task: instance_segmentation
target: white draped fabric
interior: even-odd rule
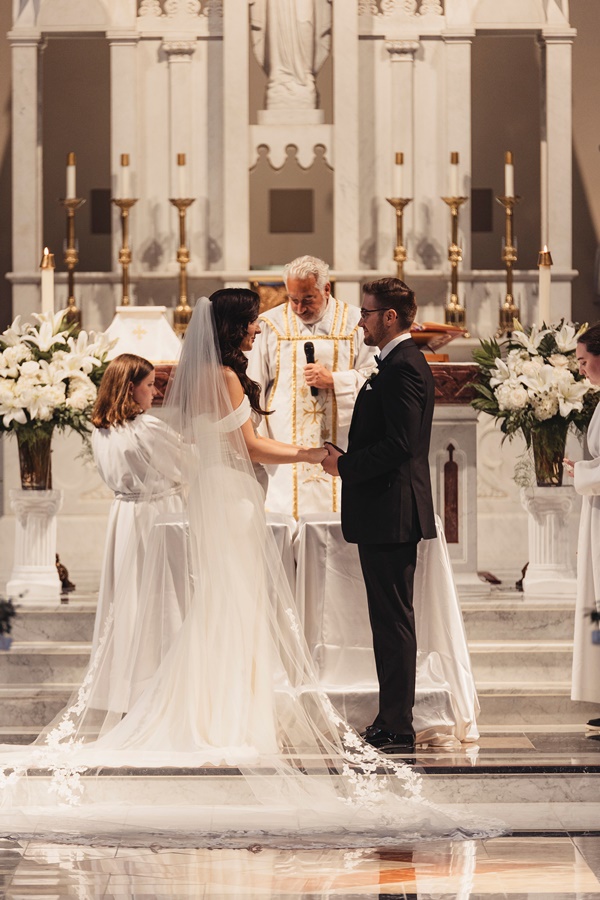
[[[587,434],[587,443],[591,459],[576,462],[574,469],[574,485],[577,492],[583,496],[579,531],[577,565],[577,594],[575,618],[574,649],[572,683],[572,700],[600,703],[600,644],[592,644],[592,631],[597,628],[591,621],[589,613],[595,608],[600,608],[600,404],[595,409]]]
[[[339,517],[315,514],[301,519],[295,543],[297,561],[296,602],[319,681],[337,707],[354,726],[364,726],[372,721],[376,712],[377,681],[365,589],[356,546],[347,544],[343,539]],[[459,742],[474,741],[479,735],[476,723],[479,707],[471,666],[463,620],[441,521],[437,516],[438,538],[419,543],[414,593],[418,656],[415,726],[418,741],[448,747],[458,746]]]
[[[360,310],[330,297],[322,320],[312,325],[305,325],[286,302],[260,317],[262,332],[257,338],[249,358],[248,375],[263,387],[263,403],[271,413],[263,422],[261,429],[264,434],[284,442],[309,446],[321,446],[326,439],[345,449],[355,399],[365,379],[374,366],[374,351],[364,344],[362,329],[358,327]],[[304,463],[271,467],[267,501],[267,510],[299,517],[308,512],[340,512],[340,479],[327,476],[320,466]],[[334,389],[320,390],[317,397],[313,397],[305,381],[303,370],[306,363],[304,348],[307,341],[313,342],[316,360],[333,372]]]

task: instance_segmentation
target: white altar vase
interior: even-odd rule
[[[263,314],[260,320],[263,333],[258,337],[250,356],[248,374],[264,388],[263,404],[271,414],[263,420],[260,433],[283,442],[308,446],[320,446],[328,440],[345,450],[355,398],[374,365],[373,350],[364,344],[362,330],[358,326],[361,311],[331,297],[322,320],[312,325],[306,325],[291,309],[288,302]],[[297,519],[302,514],[320,512],[339,513],[341,500],[340,479],[325,474],[320,465],[301,464],[268,467],[270,477],[266,506],[268,511],[291,514]],[[304,379],[305,356],[304,347],[307,341],[314,342],[315,360],[333,371],[334,389],[320,390],[314,398]]]

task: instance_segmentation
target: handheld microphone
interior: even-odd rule
[[[304,344],[304,351],[307,363],[312,365],[315,361],[314,343],[309,341]],[[310,388],[311,395],[314,397],[318,396],[318,388],[312,385]]]

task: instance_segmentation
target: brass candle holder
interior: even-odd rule
[[[519,308],[514,304],[513,289],[513,266],[517,259],[517,249],[514,243],[514,232],[513,209],[521,198],[517,196],[507,197],[496,197],[497,202],[505,208],[505,235],[502,258],[506,268],[506,296],[504,302],[500,307],[499,314],[499,325],[495,337],[501,337],[513,330],[513,319],[520,317]]]
[[[453,325],[466,328],[466,312],[464,307],[460,304],[458,296],[458,266],[462,259],[462,250],[458,243],[458,220],[460,207],[467,202],[468,197],[442,197],[443,201],[451,208],[451,242],[449,246],[448,256],[451,266],[451,295],[445,307],[445,324]]]
[[[412,198],[386,198],[388,202],[395,208],[396,214],[396,244],[393,258],[397,265],[397,276],[400,280],[404,280],[404,264],[407,258],[406,249],[403,242],[403,215],[404,209],[412,200]]]
[[[64,254],[64,259],[68,272],[68,300],[65,312],[65,318],[68,324],[81,327],[82,321],[81,311],[76,305],[74,294],[74,271],[79,259],[75,236],[75,212],[86,202],[84,198],[62,198],[58,201],[65,208],[67,215],[66,242]]]
[[[125,306],[130,305],[129,286],[129,269],[132,259],[132,253],[129,244],[129,210],[137,203],[137,198],[121,198],[112,200],[113,204],[120,209],[122,233],[122,244],[119,253],[119,262],[122,268],[122,294],[121,305]]]
[[[190,260],[190,254],[186,244],[186,212],[196,198],[171,198],[170,202],[179,210],[179,245],[177,253],[177,261],[180,265],[179,284],[179,303],[174,312],[173,326],[176,333],[183,336],[189,323],[193,311],[188,302],[187,291],[187,266]]]

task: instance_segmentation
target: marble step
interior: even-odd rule
[[[95,603],[82,605],[61,605],[50,609],[41,607],[35,608],[19,608],[13,621],[12,636],[15,641],[91,641],[93,632],[96,610]]]
[[[75,685],[79,684],[89,661],[91,646],[89,642],[18,641],[14,640],[9,652],[0,652],[0,685],[57,682]]]
[[[589,719],[598,717],[598,705],[593,703],[575,702],[570,699],[571,691],[570,681],[547,683],[520,681],[512,683],[508,682],[503,683],[482,681],[477,684],[478,695],[481,708],[478,725],[500,727],[505,725],[527,727],[538,725],[580,725],[582,728]]]
[[[92,833],[97,833],[99,822],[107,824],[102,830],[105,835],[150,828],[161,833],[161,826],[174,827],[192,835],[201,831],[222,832],[221,817],[231,820],[229,805],[236,805],[240,827],[253,828],[253,794],[250,784],[232,773],[209,774],[206,770],[193,770],[179,775],[172,769],[143,770],[138,773],[105,768],[96,773],[81,776],[85,799],[83,806],[69,808],[70,823],[83,835],[88,831],[86,823],[92,820]],[[600,813],[600,773],[596,771],[562,771],[522,769],[516,767],[496,773],[488,768],[483,771],[444,771],[428,766],[423,772],[423,795],[439,808],[457,812],[463,823],[479,816],[502,821],[508,829],[532,829],[544,831],[596,829]],[[41,804],[36,809],[36,826],[44,831],[41,809],[48,799],[49,777],[41,773],[28,776],[28,799],[31,804]],[[261,816],[271,822],[288,821],[298,843],[297,814],[293,807],[286,811],[275,804],[271,810],[262,807]],[[198,820],[199,807],[210,807],[210,824]],[[19,829],[18,814],[10,813],[10,828],[16,833]],[[126,815],[119,817],[118,805],[121,800],[127,804]]]
[[[493,680],[499,683],[507,681],[517,682],[521,679],[527,682],[538,681],[542,683],[567,681],[571,676],[573,649],[573,640],[547,640],[531,641],[515,640],[475,641],[469,640],[469,648],[472,666],[476,684]]]
[[[554,605],[543,605],[535,603],[509,601],[502,603],[497,601],[476,602],[466,601],[460,602],[468,640],[550,640],[573,639],[575,609],[573,604]]]
[[[33,683],[22,685],[0,685],[0,726],[4,727],[19,728],[23,726],[29,728],[40,729],[51,721],[65,706],[73,694],[74,685],[53,683],[44,684]]]

